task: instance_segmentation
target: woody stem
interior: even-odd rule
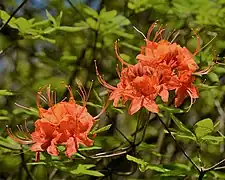
[[[135,144],[135,143],[137,136],[137,135],[139,128],[140,121],[141,117],[141,112],[143,111],[140,111],[137,119],[137,124],[134,136],[133,144]]]
[[[182,152],[184,155],[192,164],[197,170],[200,174],[201,173],[201,169],[197,166],[195,162],[193,161],[192,160],[184,150],[181,146],[176,140],[167,126],[164,122],[159,116],[158,118],[164,127],[168,132],[172,138],[175,143]]]
[[[28,168],[26,163],[24,154],[23,149],[20,150],[21,154],[20,155],[22,162],[23,167],[27,174],[28,179],[35,180],[35,179],[31,173],[30,172]],[[22,149],[22,146],[21,147]]]
[[[140,143],[141,145],[141,143],[144,139],[146,130],[149,123],[150,122],[151,112],[149,112],[148,118],[144,125],[143,130],[144,128],[143,133],[141,139],[137,144],[134,145],[138,146]]]

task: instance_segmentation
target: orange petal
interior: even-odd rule
[[[133,99],[130,105],[128,112],[131,116],[132,115],[138,111],[142,106],[143,99],[140,97],[138,98]]]
[[[66,153],[65,151],[66,156],[70,157],[69,158],[74,154],[77,152],[77,146],[73,137],[71,137],[67,140],[66,145]]]
[[[158,113],[159,111],[158,105],[156,104],[154,100],[151,100],[147,98],[145,98],[143,102],[143,106],[149,111],[154,113]]]
[[[163,85],[162,89],[159,93],[159,95],[160,95],[163,102],[168,102],[169,94],[168,90],[167,90],[165,85]]]

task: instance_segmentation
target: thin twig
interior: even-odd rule
[[[222,160],[214,165],[208,168],[204,169],[205,173],[206,172],[213,170],[218,167],[225,162],[225,159]]]
[[[137,146],[141,144],[141,143],[144,139],[145,135],[149,122],[150,122],[151,112],[149,112],[148,118],[143,128],[144,128],[142,136],[140,141],[136,144],[134,145]]]
[[[140,111],[138,116],[136,128],[134,136],[133,144],[135,144],[136,139],[137,135],[137,134],[139,131],[138,132],[139,128],[140,121],[141,117],[140,119],[141,115],[141,112],[143,111]]]
[[[85,18],[80,12],[78,8],[74,5],[73,4],[70,0],[67,0],[67,1],[74,10],[74,11],[78,13],[83,20],[85,20]]]
[[[164,122],[159,116],[158,118],[164,127],[168,132],[172,138],[173,140],[182,152],[184,155],[192,164],[198,171],[199,172],[201,173],[201,169],[195,164],[196,163],[192,161],[192,160],[184,150],[181,146],[176,140],[167,126]]]
[[[20,155],[22,162],[23,167],[27,174],[28,178],[28,179],[32,180],[36,180],[35,179],[30,172],[28,168],[26,163],[24,154],[23,149],[20,150],[21,154]],[[22,146],[21,147],[22,149]]]
[[[2,31],[2,28],[3,30],[6,26],[17,12],[26,4],[28,0],[24,0],[19,6],[11,15],[9,19],[7,20],[5,24],[4,24],[0,27],[0,31]]]

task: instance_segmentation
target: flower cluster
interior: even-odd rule
[[[152,31],[156,25],[155,22],[149,29],[146,40],[146,45],[142,47],[140,54],[135,58],[139,61],[135,64],[131,65],[123,61],[118,52],[118,45],[116,41],[115,46],[115,52],[122,65],[121,73],[118,72],[120,80],[116,87],[110,85],[101,77],[96,66],[96,70],[98,78],[101,84],[111,91],[109,99],[114,101],[114,106],[117,107],[119,100],[122,99],[122,103],[126,103],[129,99],[131,102],[129,109],[129,114],[134,114],[142,107],[144,107],[151,112],[157,113],[159,110],[158,106],[155,101],[156,97],[160,96],[163,102],[168,102],[169,95],[169,91],[175,91],[175,96],[174,105],[177,107],[183,103],[184,99],[190,96],[191,100],[191,104],[193,104],[193,100],[198,97],[198,92],[193,83],[195,79],[193,73],[199,68],[194,60],[194,57],[198,52],[200,48],[200,40],[198,36],[198,46],[193,54],[185,47],[181,47],[180,45],[168,41],[162,38],[162,33],[165,29],[159,29],[156,33],[152,41],[148,40]]]
[[[55,96],[54,92],[50,90],[50,87],[47,87],[47,98],[42,94],[42,90],[38,92],[36,100],[39,113],[40,119],[36,120],[35,125],[35,130],[30,134],[28,130],[24,131],[21,127],[19,127],[20,133],[23,133],[23,138],[13,133],[10,128],[7,128],[9,135],[16,141],[22,144],[32,144],[31,149],[32,151],[36,152],[36,160],[39,161],[39,153],[42,151],[46,151],[52,155],[57,156],[59,152],[58,153],[57,145],[64,145],[66,148],[65,152],[66,156],[70,157],[77,152],[79,145],[90,146],[93,144],[93,140],[89,139],[88,135],[96,120],[100,116],[93,117],[87,112],[86,105],[88,96],[82,86],[80,89],[83,102],[83,106],[77,104],[73,96],[71,88],[68,85],[68,89],[70,93],[70,98],[68,102],[65,101],[66,98],[62,101],[58,103],[55,103]],[[48,104],[49,108],[47,109],[42,108],[40,104],[40,100],[42,100]]]

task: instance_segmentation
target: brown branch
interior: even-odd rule
[[[174,142],[175,142],[178,147],[182,152],[184,155],[192,164],[197,170],[197,171],[201,173],[202,170],[196,165],[194,161],[192,161],[192,160],[184,150],[181,146],[176,140],[167,126],[164,122],[159,116],[158,118],[163,125],[164,127],[168,132],[172,138]]]

